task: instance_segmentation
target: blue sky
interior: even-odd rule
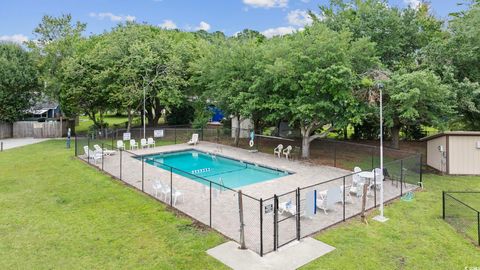
[[[58,16],[64,13],[71,13],[74,19],[87,23],[87,33],[100,33],[111,28],[121,21],[134,20],[162,26],[168,28],[176,28],[189,31],[203,29],[211,32],[219,30],[231,35],[246,28],[258,30],[269,36],[277,34],[287,33],[302,27],[309,20],[305,16],[305,11],[310,9],[318,13],[318,6],[327,3],[327,0],[204,0],[80,0],[17,0],[13,1],[4,1],[0,10],[0,40],[21,41],[32,37],[32,31],[39,22],[42,16],[46,14]],[[446,18],[450,12],[457,11],[461,8],[456,3],[462,0],[430,0],[434,13],[439,17]],[[390,5],[404,6],[417,3],[420,0],[390,0]]]

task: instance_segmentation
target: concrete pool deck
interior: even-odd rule
[[[294,172],[294,174],[259,183],[241,187],[242,192],[252,197],[243,196],[243,206],[245,229],[245,240],[248,248],[259,254],[262,247],[260,243],[263,242],[263,252],[267,253],[273,250],[274,242],[274,218],[272,212],[265,210],[273,205],[272,195],[277,194],[279,203],[295,200],[295,190],[299,187],[313,186],[301,191],[300,195],[302,212],[305,208],[307,192],[312,190],[323,191],[333,187],[343,186],[343,178],[323,184],[313,185],[352,173],[342,169],[326,166],[313,165],[302,161],[289,161],[264,153],[252,153],[246,150],[202,141],[195,147],[184,144],[178,144],[138,150],[117,152],[94,165],[115,177],[142,191],[142,176],[143,180],[143,191],[170,205],[170,193],[155,191],[152,184],[156,181],[160,181],[164,186],[173,186],[180,194],[174,207],[204,224],[209,225],[227,237],[239,243],[240,233],[238,190],[226,190],[210,189],[208,182],[202,183],[142,162],[134,156],[190,149],[194,148],[205,152],[216,153],[229,157],[266,166]],[[346,201],[344,213],[342,203],[338,203],[326,214],[319,210],[312,218],[301,217],[300,236],[303,238],[350,217],[357,215],[361,212],[361,199],[352,195]],[[278,238],[280,245],[297,238],[296,219],[285,212],[280,215],[282,222],[278,224]],[[397,182],[388,180],[384,182],[385,201],[398,197],[402,186]],[[374,196],[367,196],[367,209],[374,207]],[[403,191],[414,190],[418,186],[407,184],[403,184]],[[260,222],[260,198],[263,198],[263,223]],[[349,186],[352,182],[352,177],[345,177],[345,184]],[[81,156],[85,161],[86,156]],[[212,199],[210,205],[210,195]]]

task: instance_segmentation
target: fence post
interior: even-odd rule
[[[245,225],[244,223],[243,206],[243,197],[242,192],[240,189],[238,192],[239,214],[240,222],[240,249],[246,249],[245,240],[245,233],[244,229]]]
[[[297,233],[296,231],[297,236],[297,240],[300,240],[300,225],[301,227],[300,221],[301,223],[300,216],[300,188],[298,187],[296,191],[296,207],[297,205],[296,214],[296,221]]]
[[[174,144],[176,144],[177,140],[176,126],[175,128],[174,126]]]
[[[400,195],[403,196],[403,159],[400,160],[401,165],[400,172]]]
[[[478,244],[480,247],[480,212],[477,212],[477,227],[478,233],[477,231],[478,240]]]
[[[442,217],[445,221],[445,191],[442,191]]]
[[[122,179],[122,153],[123,151],[121,147],[120,150],[120,160],[119,158],[120,162],[120,166],[119,167],[120,171],[119,176],[121,181]]]
[[[141,158],[142,164],[142,192],[144,192],[144,157],[142,154]]]
[[[374,188],[373,186],[374,194],[374,208],[378,207],[377,206],[377,194],[376,189],[377,191],[376,184],[376,173],[374,170]]]
[[[204,128],[202,125],[201,130],[201,139],[203,142],[204,138]]]
[[[343,195],[343,221],[347,220],[346,219],[346,192],[350,192],[346,190],[346,185],[345,176],[343,176],[343,188],[342,186],[343,192],[342,191]]]
[[[0,142],[0,152],[3,152],[3,142]],[[75,151],[75,157],[76,155],[76,149]]]
[[[74,141],[75,147],[75,156],[77,157],[78,156],[77,143],[77,137],[75,134],[75,143]],[[3,141],[2,143],[2,150],[3,148]]]
[[[104,143],[102,143],[102,167],[101,168],[103,172],[104,170]]]
[[[209,226],[212,227],[212,181],[209,181],[210,188],[209,191]]]
[[[337,158],[336,159],[337,153],[337,145],[336,147],[337,143],[335,141],[334,144],[334,167],[336,167],[336,160]]]
[[[260,204],[259,202],[260,208],[260,256],[263,257],[263,200],[264,199],[260,198]]]
[[[170,168],[170,206],[174,205],[173,204],[173,170],[171,166]]]
[[[420,154],[420,165],[419,163],[420,169],[420,185],[423,189],[423,156],[424,155]]]
[[[273,250],[275,251],[277,250],[278,240],[277,238],[278,234],[277,230],[279,229],[277,228],[278,222],[278,198],[276,194],[274,196],[274,207],[273,230],[274,246]]]
[[[371,170],[375,169],[374,168],[374,149],[376,148],[372,147],[371,150]]]

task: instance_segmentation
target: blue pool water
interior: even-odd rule
[[[200,151],[192,150],[181,151],[144,156],[146,163],[152,165],[168,170],[172,167],[173,172],[191,179],[206,185],[211,183],[200,178],[203,178],[230,188],[236,188],[285,176],[291,174],[288,172],[264,167],[216,155],[212,155]]]

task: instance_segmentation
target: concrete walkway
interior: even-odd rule
[[[3,143],[3,150],[6,150],[14,148],[23,146],[37,143],[49,140],[47,137],[47,139],[43,138],[42,139],[32,138],[9,138],[7,139],[0,139],[0,144]]]
[[[312,238],[308,237],[290,244],[281,248],[277,252],[272,252],[262,257],[250,250],[239,250],[239,244],[232,241],[222,244],[207,251],[207,253],[231,268],[236,270],[251,269],[261,270],[280,269],[285,270],[296,269],[334,250],[335,248]]]

